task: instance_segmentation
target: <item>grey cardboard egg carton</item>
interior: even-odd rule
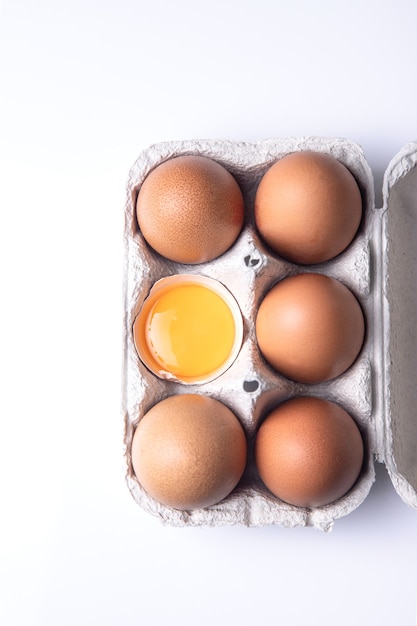
[[[348,514],[364,501],[375,479],[374,462],[384,462],[397,492],[406,503],[417,509],[417,392],[414,378],[417,357],[417,142],[410,143],[393,159],[384,177],[384,208],[375,208],[373,175],[360,147],[347,139],[314,137],[297,138],[289,137],[250,143],[215,140],[166,142],[152,146],[140,155],[129,172],[125,213],[124,322],[124,354],[122,408],[125,425],[126,480],[133,497],[141,507],[169,525],[234,525],[259,526],[275,524],[286,527],[307,526],[330,530],[336,519]],[[232,409],[244,427],[248,441],[248,467],[235,490],[222,502],[203,510],[181,511],[163,506],[151,498],[138,483],[133,473],[130,450],[133,434],[138,421],[152,405],[167,396],[181,393],[197,393],[214,397]],[[256,189],[261,177],[272,163],[289,153],[300,150],[313,150],[331,154],[348,167],[358,182],[363,198],[363,219],[357,235],[351,245],[335,259],[315,266],[299,266],[281,259],[263,244],[254,226],[253,206]],[[283,400],[301,395],[319,396],[337,402],[351,414],[360,428],[365,443],[365,461],[359,479],[349,493],[332,504],[317,508],[302,508],[283,503],[269,493],[258,478],[253,459],[253,442],[258,425],[267,411]],[[254,323],[259,304],[268,289],[282,278],[300,272],[319,272],[340,280],[355,294],[361,304],[366,320],[366,337],[361,353],[351,368],[337,379],[321,384],[308,385],[290,381],[268,366],[260,355],[255,338]],[[244,321],[244,339],[238,358],[225,373],[211,382],[192,386],[160,379],[146,369],[138,357],[133,341],[132,324],[153,284],[162,277],[178,273],[202,274],[219,280],[233,293],[240,307]],[[245,225],[238,239],[229,251],[211,262],[197,265],[184,265],[168,261],[152,251],[141,236],[135,216],[136,198],[144,178],[157,164],[180,154],[196,154],[213,158],[227,168],[237,179],[245,199]]]

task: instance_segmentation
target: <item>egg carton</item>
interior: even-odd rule
[[[124,323],[124,352],[122,406],[125,428],[124,441],[127,485],[139,506],[159,518],[163,523],[175,526],[230,525],[262,526],[276,524],[284,527],[311,526],[328,531],[337,519],[350,513],[365,500],[375,479],[375,462],[385,463],[396,491],[409,506],[417,508],[417,389],[413,376],[417,359],[417,300],[416,277],[417,235],[417,142],[410,143],[391,161],[383,180],[383,208],[375,208],[373,175],[360,146],[344,138],[290,137],[260,141],[256,143],[210,140],[164,142],[150,147],[139,156],[129,172],[125,212]],[[152,405],[171,394],[196,393],[213,397],[227,405],[240,420],[248,439],[248,463],[241,480],[231,494],[218,504],[201,510],[181,511],[164,506],[149,496],[135,479],[130,451],[134,432],[140,419]],[[255,227],[253,211],[255,193],[262,176],[273,163],[290,152],[309,150],[330,154],[344,164],[356,178],[363,198],[363,217],[357,236],[344,252],[332,260],[316,265],[302,266],[286,261],[270,251],[260,238]],[[330,504],[316,508],[305,508],[284,503],[270,494],[258,477],[254,463],[253,446],[257,429],[268,408],[284,400],[303,395],[325,398],[338,403],[350,413],[358,425],[364,440],[365,458],[361,474],[353,487],[345,496]],[[227,371],[211,382],[189,386],[156,377],[141,363],[134,345],[132,325],[153,284],[161,278],[178,273],[201,274],[218,280],[230,290],[238,302],[244,321],[244,339],[238,357]],[[366,320],[366,338],[357,360],[345,373],[332,381],[310,385],[290,381],[271,368],[260,355],[255,336],[255,316],[263,296],[270,287],[283,278],[301,272],[317,272],[336,278],[353,292],[361,304]],[[245,221],[243,230],[232,248],[214,261],[197,265],[185,265],[169,261],[151,250],[140,233],[135,214],[136,199],[142,182],[150,171],[165,160],[180,155],[202,155],[216,160],[233,174],[240,186],[245,200]]]

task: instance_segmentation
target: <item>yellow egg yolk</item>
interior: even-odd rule
[[[216,293],[205,286],[193,284],[181,284],[164,291],[149,310],[145,325],[145,338],[149,352],[160,368],[169,372],[178,377],[197,377],[212,373],[223,365],[231,353],[235,338],[235,325],[232,313],[224,300]]]

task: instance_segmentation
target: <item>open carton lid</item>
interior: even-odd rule
[[[383,188],[382,231],[382,258],[383,262],[381,299],[383,338],[384,379],[381,397],[384,397],[383,421],[381,425],[378,446],[378,456],[385,464],[396,490],[405,503],[417,509],[417,388],[415,377],[417,366],[417,179],[417,140],[406,145],[391,161],[385,174]]]

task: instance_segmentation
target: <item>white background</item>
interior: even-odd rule
[[[291,1],[245,0],[147,0],[4,0],[1,4],[1,222],[0,227],[1,307],[0,466],[1,488],[0,622],[6,626],[134,626],[254,624],[415,626],[417,605],[417,511],[409,509],[394,491],[383,465],[377,466],[377,480],[368,498],[357,510],[337,522],[331,534],[311,529],[258,528],[166,528],[136,506],[125,485],[122,452],[123,425],[120,415],[122,311],[122,228],[127,172],[141,150],[158,141],[197,138],[225,138],[249,141],[287,135],[345,136],[361,144],[375,175],[377,202],[381,202],[382,175],[392,156],[407,142],[417,138],[417,2],[410,0]]]

